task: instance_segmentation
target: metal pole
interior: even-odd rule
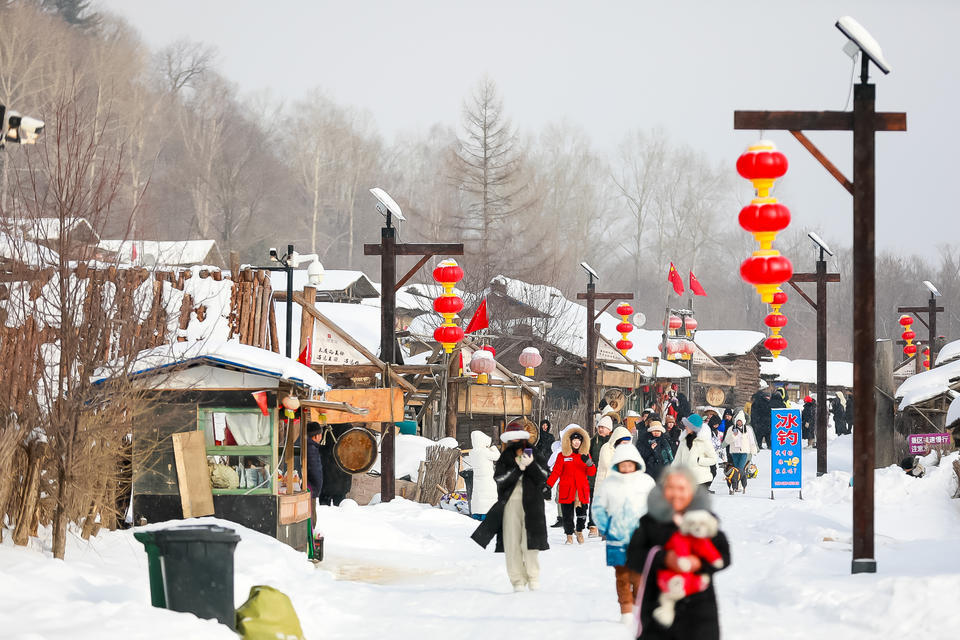
[[[381,257],[381,338],[380,359],[389,365],[396,363],[395,354],[395,305],[396,253],[395,229],[391,226],[389,216],[386,226],[382,228],[381,235],[382,252]],[[394,435],[395,425],[391,423],[382,423],[381,454],[381,501],[390,502],[395,496],[395,440]],[[383,387],[390,389],[392,384],[384,371]]]
[[[595,393],[596,375],[596,340],[594,323],[595,315],[595,291],[596,287],[591,276],[587,286],[587,367],[585,372],[586,382],[586,408],[584,428],[590,434],[593,426],[593,416],[596,405]]]
[[[285,268],[287,277],[286,294],[286,343],[285,345],[287,358],[292,358],[292,344],[291,340],[292,336],[293,282],[293,272],[294,266],[293,261],[294,245],[290,244],[287,249],[287,258]]]
[[[937,320],[936,302],[936,298],[931,292],[929,300],[929,310],[928,314],[929,336],[928,344],[929,352],[930,365],[932,369],[935,362],[937,345],[936,318]],[[918,359],[923,355],[918,354]]]
[[[827,266],[823,249],[820,248],[820,257],[816,264],[817,284],[817,423],[816,430],[817,452],[817,476],[827,473],[827,326],[827,280],[826,276]]]
[[[853,234],[854,279],[859,289],[858,301],[859,319],[853,328],[854,372],[853,519],[852,573],[876,573],[874,545],[875,379],[875,167],[875,86],[864,81],[854,87],[853,124],[853,163],[854,181]]]

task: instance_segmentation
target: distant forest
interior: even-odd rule
[[[602,276],[601,289],[633,291],[650,329],[659,327],[670,290],[665,278],[671,260],[685,277],[692,268],[709,295],[694,301],[700,328],[762,329],[767,308],[738,275],[739,263],[756,247],[752,237],[737,226],[739,180],[732,162],[713,165],[702,152],[673,142],[668,132],[637,125],[611,154],[598,152],[583,129],[562,122],[524,131],[510,124],[509,101],[499,92],[494,78],[480,77],[459,112],[421,132],[386,141],[366,112],[332,99],[319,71],[315,88],[297,102],[280,103],[265,92],[246,96],[218,71],[218,51],[202,42],[178,41],[151,51],[132,27],[116,16],[92,12],[88,0],[10,0],[0,3],[0,101],[9,108],[46,120],[48,137],[66,96],[96,134],[97,154],[111,149],[121,160],[118,196],[101,231],[104,237],[147,239],[215,239],[224,255],[234,250],[244,262],[264,262],[269,247],[293,243],[301,253],[318,253],[327,269],[362,269],[377,280],[378,262],[362,255],[362,242],[376,242],[381,222],[367,189],[382,186],[397,200],[409,220],[398,231],[402,241],[464,241],[465,288],[476,293],[496,274],[558,287],[570,298],[586,283],[577,263],[586,259]],[[955,338],[960,327],[960,248],[948,243],[924,255],[878,255],[878,337],[898,337],[897,305],[921,305],[927,297],[920,281],[933,280],[944,294],[946,312],[939,320],[940,333]],[[841,273],[842,283],[830,286],[830,359],[851,359],[851,329],[859,319],[857,283],[851,280],[851,251],[840,245],[828,268]],[[814,314],[797,294],[788,288],[787,357],[814,357]],[[0,208],[10,208],[14,182],[30,171],[37,148],[9,146],[0,155]],[[793,259],[796,271],[813,271],[813,249],[804,229],[795,224],[777,240],[776,248]],[[919,323],[914,328],[923,339],[927,332]]]

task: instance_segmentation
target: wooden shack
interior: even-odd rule
[[[760,387],[761,358],[769,357],[769,351],[763,346],[764,334],[756,331],[722,330],[699,330],[695,336],[696,350],[690,361],[691,377],[691,405],[696,406],[708,406],[730,408],[744,406]]]
[[[154,522],[182,518],[186,492],[200,489],[184,486],[179,476],[173,434],[201,431],[212,487],[213,515],[272,536],[297,549],[305,550],[311,499],[302,479],[306,477],[304,460],[298,455],[305,442],[298,420],[283,419],[280,401],[286,395],[311,397],[328,389],[321,375],[294,361],[261,349],[237,343],[195,342],[161,346],[141,353],[131,377],[146,388],[147,412],[133,426],[132,508],[134,521]]]
[[[953,360],[945,364],[915,375],[904,381],[895,391],[895,400],[897,408],[895,423],[895,452],[899,459],[908,455],[908,435],[915,434],[945,433],[950,425],[945,424],[950,404],[956,397],[960,397],[960,360]],[[956,449],[960,443],[960,429],[954,428],[952,445],[947,449]]]

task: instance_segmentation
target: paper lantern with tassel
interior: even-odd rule
[[[485,384],[489,381],[489,376],[496,368],[496,363],[493,355],[488,351],[480,349],[474,352],[471,358],[469,365],[470,370],[478,374],[477,381],[480,384]]]
[[[542,365],[542,357],[538,349],[534,347],[526,347],[521,353],[518,359],[520,364],[525,367],[524,375],[528,377],[534,376],[536,367]]]

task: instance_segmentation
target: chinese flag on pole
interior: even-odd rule
[[[476,311],[473,315],[465,331],[466,335],[482,329],[488,328],[489,326],[487,313],[486,300],[484,299],[481,303]]]
[[[704,290],[699,282],[696,278],[692,271],[690,271],[689,276],[689,287],[691,291],[694,295],[703,296],[708,296]]]
[[[675,292],[678,295],[682,295],[685,291],[682,279],[672,262],[670,264],[670,270],[668,274],[668,282],[672,284]]]
[[[312,341],[310,337],[307,337],[306,342],[304,348],[300,353],[297,361],[309,367],[312,359]]]
[[[261,411],[264,416],[268,416],[269,414],[268,406],[267,401],[267,391],[258,391],[251,394],[254,398]]]

